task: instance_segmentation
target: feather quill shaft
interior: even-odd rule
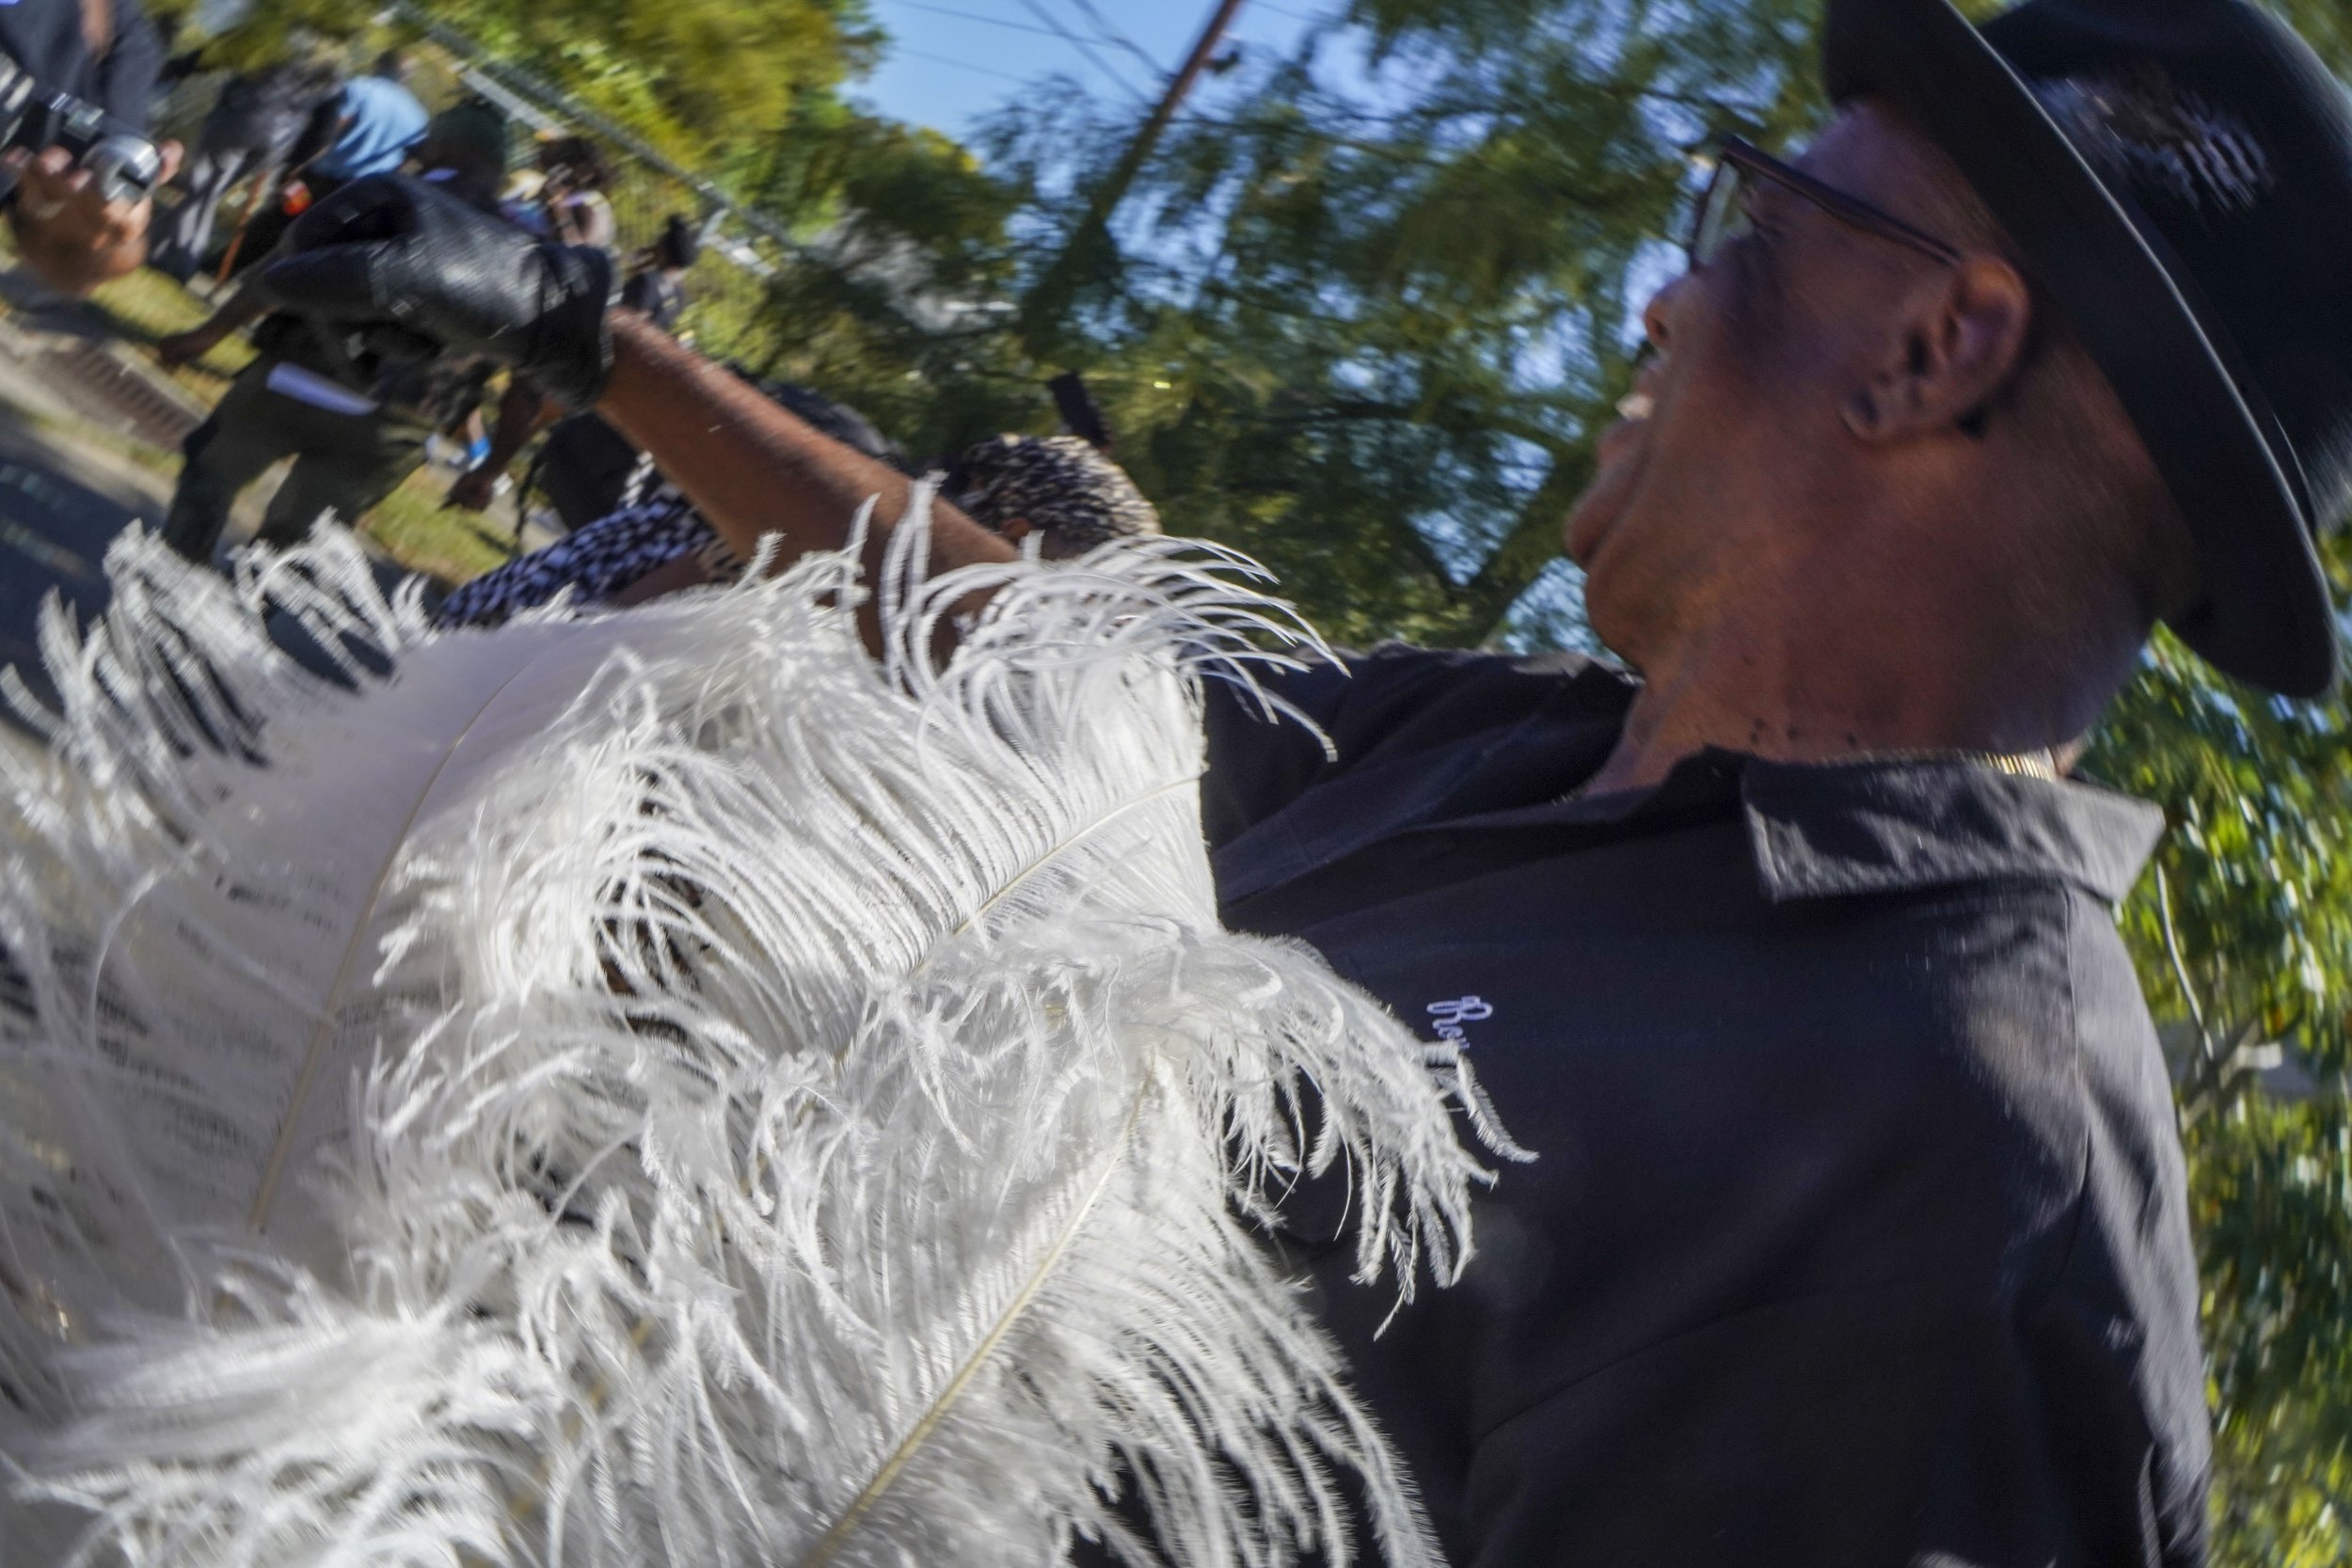
[[[1178,791],[1197,785],[1202,774],[1196,771],[1178,778],[1126,801],[1104,816],[1083,826],[1068,839],[1048,847],[1045,852],[1017,870],[1010,879],[953,929],[950,936],[960,936],[972,929],[1032,879],[1073,850],[1082,841],[1116,824],[1122,818]]]
[[[318,1011],[319,1020],[304,1050],[301,1065],[289,1098],[279,1134],[271,1147],[246,1223],[256,1231],[264,1227],[294,1140],[298,1117],[313,1088],[358,957],[387,883],[399,864],[407,835],[432,798],[435,786],[479,723],[509,688],[528,670],[528,666],[499,685],[452,739],[405,815],[399,832],[372,878]]]
[[[1083,1199],[1025,1281],[877,1471],[802,1560],[801,1568],[826,1568],[945,1418],[985,1363],[994,1354],[1020,1315],[1030,1307],[1049,1274],[1061,1260],[1123,1161],[1151,1085],[1149,1078],[1136,1091],[1120,1133]]]

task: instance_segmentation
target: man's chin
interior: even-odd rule
[[[1562,531],[1565,552],[1580,569],[1589,572],[1603,542],[1614,530],[1624,512],[1623,497],[1607,493],[1605,478],[1584,493],[1570,512]]]
[[[1635,499],[1644,465],[1639,451],[1613,453],[1613,461],[1606,459],[1570,510],[1562,531],[1565,552],[1580,568],[1589,572],[1605,541],[1618,532]]]

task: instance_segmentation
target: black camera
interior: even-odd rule
[[[68,93],[47,91],[16,63],[0,57],[0,150],[25,149],[37,151],[54,146],[67,149],[107,200],[137,201],[151,195],[161,170],[161,154],[151,141],[113,127],[103,110]],[[12,183],[0,191],[0,198],[13,196]]]

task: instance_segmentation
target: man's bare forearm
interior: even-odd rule
[[[255,322],[269,312],[270,307],[262,291],[248,281],[219,307],[199,330],[223,339]]]
[[[598,411],[623,430],[687,494],[733,551],[748,560],[769,534],[781,536],[786,558],[845,545],[857,511],[870,499],[876,502],[865,560],[869,573],[878,567],[891,533],[905,515],[911,483],[896,470],[823,436],[728,371],[694,354],[633,312],[616,311],[612,320],[615,363]],[[933,503],[930,567],[935,573],[968,563],[1013,560],[1015,547],[943,501]]]
[[[510,375],[501,402],[487,456],[477,467],[493,474],[502,474],[535,433],[552,421],[557,409],[520,375]]]

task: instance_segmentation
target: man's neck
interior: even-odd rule
[[[1891,752],[2021,753],[2064,750],[2086,729],[2106,693],[2050,689],[2052,682],[2021,667],[2014,637],[1993,636],[1964,624],[1938,627],[1927,608],[1883,604],[1872,614],[1843,606],[1761,595],[1750,602],[1773,608],[1772,617],[1731,615],[1644,669],[1645,681],[1615,751],[1586,787],[1592,794],[1653,786],[1682,760],[1710,747],[1790,762],[1832,762]]]

